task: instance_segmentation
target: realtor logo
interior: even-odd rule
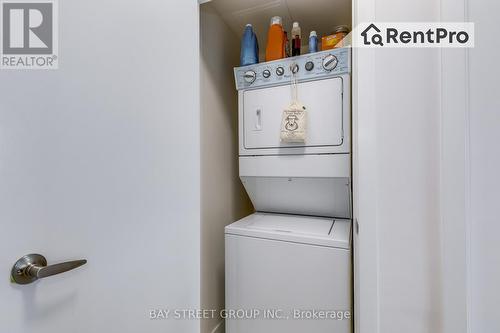
[[[56,69],[58,64],[57,15],[56,0],[33,0],[29,1],[11,0],[0,0],[1,36],[1,57],[0,68],[5,69]]]

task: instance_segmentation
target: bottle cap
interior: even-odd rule
[[[279,16],[275,16],[271,18],[271,25],[278,24],[278,25],[282,25],[282,18]]]
[[[316,31],[311,31],[310,33],[310,37],[314,37],[312,36],[317,37],[317,35]]]
[[[299,22],[293,22],[293,28],[298,28],[299,26]]]
[[[252,27],[252,24],[248,23],[247,25],[246,23],[246,27]]]

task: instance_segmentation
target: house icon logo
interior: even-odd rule
[[[366,45],[373,45],[371,44],[383,46],[381,31],[375,24],[372,23],[361,32],[361,36],[363,37],[363,44]]]

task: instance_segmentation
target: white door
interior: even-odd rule
[[[151,309],[199,308],[199,176],[198,37],[198,6],[196,1],[130,0],[59,1],[59,69],[52,71],[0,71],[0,333],[198,332],[200,323],[194,320],[153,320],[149,318]],[[17,259],[29,253],[38,253],[45,256],[49,264],[87,258],[87,264],[72,271],[41,279],[32,284],[18,285],[9,282],[11,267]]]

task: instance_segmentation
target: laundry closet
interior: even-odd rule
[[[323,36],[331,36],[339,25],[352,30],[352,5],[350,1],[303,1],[297,0],[251,1],[215,0],[200,4],[201,87],[202,193],[202,308],[225,309],[231,314],[221,320],[214,318],[202,321],[202,332],[226,332],[233,333],[256,332],[353,332],[354,303],[352,161],[352,128],[351,95],[352,49],[346,45],[309,51],[309,35],[317,35],[320,43]],[[281,17],[282,28],[290,33],[294,22],[298,22],[302,31],[300,55],[266,61],[266,46],[271,17]],[[247,23],[251,25],[259,44],[259,63],[240,65],[241,39]],[[249,309],[259,310],[251,318],[247,318]],[[289,111],[286,107],[298,105],[300,109]],[[297,137],[297,127],[303,127],[304,131]],[[318,311],[326,318],[317,319]],[[303,114],[304,122],[297,122]]]

